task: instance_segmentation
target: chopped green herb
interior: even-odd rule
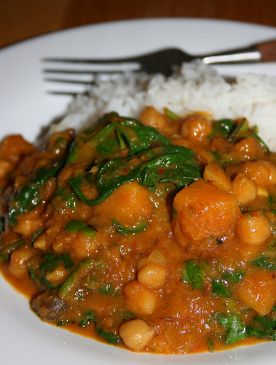
[[[209,351],[210,352],[214,352],[215,346],[214,347],[214,342],[213,338],[209,337],[207,340],[207,344]]]
[[[276,320],[267,316],[262,316],[256,315],[253,319],[247,329],[248,336],[253,337],[255,337],[263,339],[269,339],[275,341],[276,341]]]
[[[94,312],[90,309],[86,311],[79,322],[79,326],[83,328],[86,327],[92,323],[96,323],[96,317]]]
[[[229,297],[231,296],[231,292],[229,288],[228,289],[227,284],[225,281],[218,279],[213,279],[212,282],[212,293],[217,296]]]
[[[251,262],[252,265],[269,271],[275,271],[276,269],[276,263],[275,259],[269,258],[269,257],[265,255],[261,255],[263,256],[260,256]]]
[[[240,271],[226,271],[221,274],[222,279],[223,279],[231,283],[236,283],[240,282],[243,278],[245,274],[244,272]]]
[[[106,295],[113,296],[117,294],[118,292],[118,290],[114,287],[112,283],[108,283],[98,288],[98,290],[99,292]]]
[[[212,293],[217,296],[220,296],[228,298],[231,296],[231,288],[232,284],[235,284],[242,280],[244,276],[244,272],[240,271],[224,271],[219,278],[213,279],[212,282]]]
[[[58,321],[57,320],[56,325],[60,327],[63,326],[69,325],[73,323],[75,321],[73,321],[69,319],[63,319]]]
[[[216,318],[217,322],[221,325],[223,326],[226,331],[225,342],[227,344],[232,344],[237,342],[246,338],[246,327],[239,316],[234,314],[229,314],[217,313]]]
[[[119,336],[112,332],[107,331],[101,328],[97,328],[96,330],[97,334],[107,342],[111,344],[118,344],[122,341],[121,340]]]
[[[193,260],[189,260],[184,263],[184,267],[182,273],[182,280],[187,283],[190,284],[193,289],[202,289],[204,284],[204,275],[202,270],[200,264]]]
[[[135,318],[135,316],[132,312],[128,311],[125,311],[121,312],[121,317],[123,321],[128,321],[134,318]]]

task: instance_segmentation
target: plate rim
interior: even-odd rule
[[[3,46],[0,49],[0,57],[2,52],[15,47],[23,45],[26,43],[32,42],[38,40],[42,38],[53,36],[57,34],[67,32],[84,29],[84,28],[97,27],[119,25],[125,23],[137,23],[148,22],[187,21],[195,22],[196,21],[223,23],[233,24],[234,25],[258,27],[265,29],[272,29],[276,30],[276,25],[274,26],[253,22],[239,20],[225,19],[220,19],[209,17],[150,17],[148,18],[119,19],[117,20],[105,21],[85,24],[75,25],[69,27],[47,31],[47,32],[35,35],[22,39],[18,40]]]

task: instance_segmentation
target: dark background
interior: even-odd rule
[[[210,18],[236,20],[268,25],[276,27],[276,0],[0,0],[0,47],[11,44],[20,40],[57,30],[85,24],[89,24],[116,20],[142,18],[167,17],[183,17]]]

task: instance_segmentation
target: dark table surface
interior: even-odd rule
[[[2,47],[27,38],[46,33],[76,26],[116,20],[144,18],[169,17],[185,17],[210,18],[234,20],[257,23],[276,27],[276,0],[164,0],[50,0],[2,0],[0,3],[0,47]]]

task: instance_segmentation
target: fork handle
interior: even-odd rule
[[[260,52],[261,56],[261,57],[260,61],[265,62],[271,62],[276,61],[276,40],[272,40],[272,41],[263,42],[263,43],[256,44],[256,49]]]
[[[208,55],[201,56],[202,61],[207,64],[224,64],[237,63],[260,62],[271,62],[276,61],[276,40],[270,40],[272,41],[263,42],[247,47],[240,48]]]

